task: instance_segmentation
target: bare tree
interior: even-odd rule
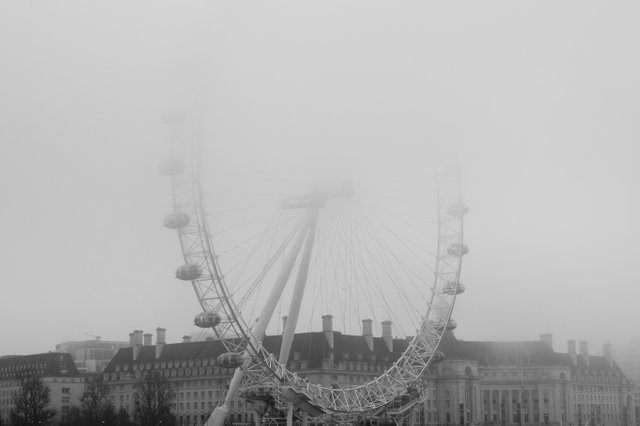
[[[89,383],[89,384],[81,399],[81,413],[84,424],[89,425],[101,425],[103,420],[108,403],[107,399],[108,389],[101,376],[95,380]]]
[[[135,422],[142,426],[171,425],[175,425],[175,417],[170,410],[172,404],[175,396],[175,390],[168,380],[163,377],[160,373],[154,371],[146,373],[136,385],[136,405],[134,417]]]
[[[35,375],[29,372],[24,372],[18,376],[18,381],[20,385],[20,390],[14,397],[14,407],[11,412],[10,416],[12,425],[18,426],[45,423],[55,416],[55,411],[48,408],[50,401],[50,389],[44,385],[41,379]]]
[[[115,424],[120,425],[131,425],[130,418],[130,417],[126,409],[122,408],[120,408],[115,418]]]

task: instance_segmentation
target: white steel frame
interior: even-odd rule
[[[461,201],[457,176],[449,171],[437,172],[438,230],[438,242],[434,284],[431,288],[431,298],[416,335],[400,358],[386,371],[371,382],[357,386],[337,389],[311,383],[286,368],[289,348],[278,360],[263,347],[261,340],[298,255],[305,241],[303,268],[299,272],[295,292],[303,291],[316,222],[321,207],[328,198],[349,195],[338,191],[293,199],[297,208],[308,208],[306,225],[301,229],[269,299],[256,323],[250,327],[241,316],[218,264],[207,221],[200,172],[200,158],[194,143],[190,153],[184,153],[187,160],[185,170],[172,176],[174,213],[186,213],[190,218],[189,224],[177,230],[185,263],[198,265],[202,270],[201,276],[191,281],[202,310],[221,313],[222,321],[214,330],[229,351],[243,352],[244,364],[236,370],[224,402],[214,410],[206,425],[222,425],[229,409],[229,403],[236,395],[241,383],[274,383],[277,387],[283,384],[308,398],[309,402],[328,415],[343,418],[352,415],[362,416],[388,404],[417,382],[433,358],[449,323],[458,291],[450,291],[453,286],[458,290],[462,255],[467,252],[463,242],[463,215],[466,211]],[[291,340],[295,331],[296,305],[292,303],[285,332]]]

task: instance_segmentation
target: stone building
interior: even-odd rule
[[[19,378],[20,374],[28,374],[38,376],[50,390],[50,408],[56,411],[58,419],[69,411],[72,406],[79,406],[85,388],[84,379],[79,373],[69,353],[61,353],[51,352],[40,354],[17,356],[6,356],[0,358],[0,418],[4,423],[8,423],[11,411],[14,407],[14,396],[20,391]]]
[[[610,345],[605,345],[603,356],[589,355],[587,342],[580,342],[580,350],[576,353],[576,341],[569,341],[567,353],[555,353],[552,348],[551,335],[542,335],[540,341],[522,342],[469,342],[458,340],[452,335],[446,335],[441,347],[448,358],[435,369],[430,378],[436,382],[437,419],[438,423],[457,423],[532,424],[556,422],[572,424],[625,425],[637,423],[633,398],[633,386],[613,360]]]
[[[636,417],[640,419],[640,338],[633,338],[624,344],[619,348],[617,348],[615,357],[616,361],[629,379],[635,384],[635,393]]]
[[[569,341],[567,353],[553,352],[550,335],[543,335],[540,341],[512,342],[461,341],[449,332],[444,338],[440,349],[445,353],[446,359],[432,366],[424,378],[424,386],[431,392],[406,420],[416,424],[540,424],[547,423],[581,425],[628,425],[636,423],[631,384],[612,359],[609,346],[602,356],[589,355],[587,342],[580,342],[580,352],[576,352],[575,341]],[[104,378],[109,387],[116,410],[124,408],[131,412],[134,406],[134,385],[146,371],[157,370],[176,385],[177,394],[173,409],[181,425],[202,425],[224,394],[233,370],[219,367],[215,358],[226,350],[218,340],[191,342],[189,338],[181,343],[166,344],[164,329],[157,329],[157,342],[152,346],[149,333],[143,340],[142,330],[132,333],[131,346],[120,350],[104,371]],[[392,338],[390,323],[384,324],[382,337],[373,337],[370,320],[363,321],[363,335],[346,335],[332,330],[331,318],[325,318],[322,332],[299,333],[295,336],[288,366],[311,381],[330,386],[353,386],[370,380],[385,371],[401,354],[408,345],[408,340]],[[235,423],[251,423],[254,419],[249,405],[239,398],[231,404],[231,420]],[[264,338],[264,346],[276,353],[280,345],[281,335]]]

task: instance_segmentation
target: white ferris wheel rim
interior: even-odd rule
[[[466,247],[463,243],[463,216],[466,210],[461,201],[457,176],[449,170],[436,175],[437,192],[438,234],[434,284],[431,289],[430,301],[421,322],[416,328],[417,332],[400,358],[381,374],[369,382],[355,386],[338,388],[312,383],[290,370],[265,349],[260,339],[253,338],[251,329],[237,308],[219,265],[209,229],[201,179],[201,167],[197,147],[192,146],[186,162],[173,159],[174,169],[168,173],[172,178],[174,214],[181,213],[189,216],[189,224],[177,229],[186,266],[196,264],[203,271],[200,276],[191,280],[194,291],[204,312],[224,312],[225,321],[213,330],[230,350],[242,351],[251,358],[243,367],[246,383],[285,383],[296,392],[303,393],[326,414],[357,413],[363,414],[383,407],[416,383],[435,357],[441,340],[450,325],[452,311],[461,286],[459,282],[462,256],[466,253]]]

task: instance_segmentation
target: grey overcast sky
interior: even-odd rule
[[[465,222],[465,240],[472,251],[464,258],[462,280],[468,287],[455,308],[458,337],[468,340],[536,340],[540,333],[554,333],[556,350],[566,350],[565,339],[589,340],[592,353],[600,354],[602,342],[621,344],[638,335],[640,208],[640,64],[638,53],[640,4],[632,2],[245,2],[81,2],[0,2],[0,354],[46,352],[62,341],[88,339],[87,332],[109,340],[127,340],[130,330],[166,327],[169,342],[196,331],[190,323],[198,305],[192,290],[172,277],[181,257],[176,236],[160,226],[171,205],[169,183],[157,174],[157,165],[166,157],[172,134],[166,123],[167,111],[198,111],[203,123],[201,133],[212,153],[235,154],[274,170],[347,152],[353,161],[386,158],[392,171],[415,165],[425,146],[440,145],[457,154],[464,197],[471,210]]]

